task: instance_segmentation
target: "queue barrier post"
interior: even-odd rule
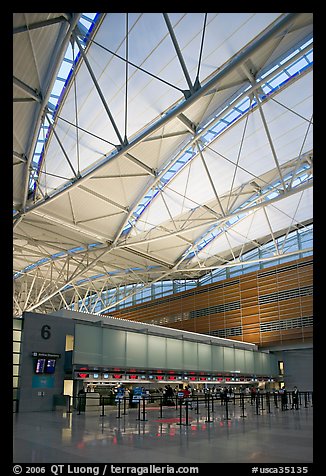
[[[268,391],[266,394],[267,410],[268,413],[271,413],[270,402],[270,394]]]
[[[182,425],[182,402],[180,398],[179,401],[179,423],[177,423],[178,425]]]
[[[123,400],[123,413],[121,414],[126,415],[126,398],[124,395]]]
[[[158,418],[163,418],[163,412],[162,414],[163,408],[163,397],[161,396],[159,397],[160,401],[159,404],[160,402],[160,417]]]
[[[147,421],[147,419],[145,417],[145,412],[146,414],[145,409],[145,396],[142,397],[143,405],[143,416],[142,421]]]
[[[244,413],[244,394],[240,394],[240,403],[242,412],[240,416],[240,417],[244,418],[247,416]]]
[[[261,402],[261,409],[262,411],[266,410],[264,408],[264,394],[262,393],[260,394]]]
[[[141,413],[141,409],[140,400],[139,398],[137,402],[138,404],[138,416],[137,420],[141,420],[140,415]]]
[[[100,397],[100,402],[102,409],[101,415],[99,416],[103,417],[105,416],[104,411],[104,398],[102,394]]]
[[[231,418],[229,418],[228,409],[228,397],[226,394],[225,401],[225,406],[226,418],[225,416],[224,420],[231,420]]]
[[[197,394],[196,399],[196,414],[199,414],[199,398]]]
[[[260,404],[259,399],[259,395],[256,395],[256,400],[255,398],[256,402],[256,413],[257,415],[261,414],[259,412],[259,402]]]
[[[116,418],[121,418],[121,413],[120,415],[121,409],[121,398],[118,398],[118,414]]]
[[[185,402],[186,412],[186,417],[185,424],[186,426],[190,425],[189,422],[188,407],[189,402],[187,398]]]
[[[206,418],[205,422],[210,422],[214,421],[210,419],[210,401],[209,403],[210,397],[209,399],[210,395],[211,394],[207,394],[207,401],[208,399],[207,403],[208,403],[206,406],[206,394],[205,397],[205,405],[207,409],[207,420]]]

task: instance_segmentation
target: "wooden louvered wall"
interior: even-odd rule
[[[139,304],[118,311],[107,313],[111,316],[162,325],[168,327],[209,334],[254,343],[264,347],[281,343],[311,341],[313,333],[312,323],[313,319],[313,257],[308,257],[267,268],[182,292]]]

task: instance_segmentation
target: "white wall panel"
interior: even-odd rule
[[[131,332],[127,332],[126,351],[126,365],[132,367],[147,367],[147,339],[148,341],[147,335]]]
[[[103,351],[102,360],[102,364],[106,366],[111,366],[115,365],[118,367],[126,365],[126,332],[122,330],[113,329],[109,329],[103,328],[103,335],[102,337],[103,341],[102,345]]]
[[[157,369],[163,368],[167,366],[166,359],[167,361],[166,342],[166,338],[157,336],[151,336],[148,340],[148,364],[151,369],[159,368]]]

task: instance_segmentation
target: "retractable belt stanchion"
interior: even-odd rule
[[[140,420],[141,419],[140,416],[141,409],[140,398],[138,401],[138,416],[137,420]]]
[[[205,422],[211,422],[214,421],[210,419],[210,401],[209,403],[210,398],[210,394],[207,394],[207,420],[206,418]],[[206,395],[205,397],[205,405],[206,403]]]
[[[214,396],[212,393],[211,398],[212,405],[211,412],[214,413]]]
[[[121,414],[126,415],[126,398],[124,395],[123,400],[123,413]]]
[[[187,398],[185,402],[186,412],[186,417],[185,424],[186,426],[190,425],[189,422],[188,407],[188,405],[189,403]]]
[[[226,417],[223,419],[227,420],[231,420],[230,419],[228,415],[228,396],[226,396],[225,399],[225,407]]]
[[[259,395],[256,395],[256,414],[259,415]]]
[[[196,403],[196,414],[199,414],[199,398],[197,394],[196,399],[197,402]]]
[[[179,400],[179,410],[180,408],[179,417],[179,423],[176,424],[181,425],[182,425],[182,403],[180,398]]]
[[[163,408],[163,400],[162,402],[163,397],[161,396],[159,397],[160,401],[159,404],[160,402],[160,417],[158,418],[163,418],[162,410]]]
[[[118,398],[118,414],[116,418],[121,418],[120,412],[121,410],[121,400],[122,399]]]
[[[264,398],[264,394],[262,393],[260,394],[261,402],[261,410],[264,411],[264,405],[263,407]]]
[[[102,408],[102,412],[100,416],[103,417],[105,416],[104,411],[104,398],[102,394],[100,397],[100,403]]]
[[[307,396],[307,392],[304,392],[304,399],[305,403],[304,407],[306,408],[308,405]]]
[[[143,401],[143,417],[142,421],[147,421],[147,419],[145,417],[145,412],[146,414],[145,409],[145,399],[144,395],[142,399]]]
[[[240,403],[242,411],[242,415],[241,413],[240,417],[244,418],[247,416],[244,413],[244,394],[240,394]]]

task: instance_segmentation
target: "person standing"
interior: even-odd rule
[[[283,387],[281,394],[281,402],[282,410],[288,410],[288,406],[287,408],[288,402],[288,398],[287,391],[285,387]]]
[[[297,386],[294,386],[292,393],[292,404],[291,409],[295,408],[297,411],[299,408],[299,392]]]

